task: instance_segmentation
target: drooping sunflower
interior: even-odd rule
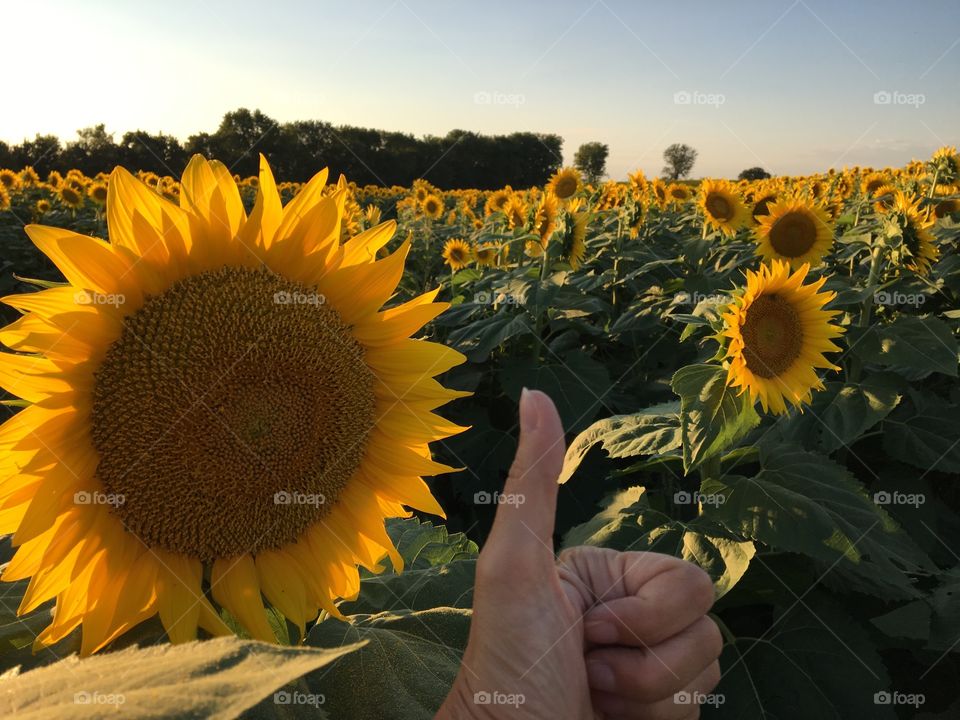
[[[735,187],[730,181],[709,179],[701,182],[698,203],[703,212],[709,226],[720,231],[726,236],[732,236],[748,222],[750,216]]]
[[[4,186],[0,185],[0,210],[7,210],[10,206],[10,198],[8,192]]]
[[[428,443],[462,430],[432,412],[463,393],[447,390],[432,378],[464,359],[447,347],[409,337],[447,307],[434,301],[437,290],[381,312],[402,276],[409,241],[384,260],[374,259],[396,230],[390,221],[339,244],[343,191],[324,194],[327,171],[320,172],[284,207],[267,162],[261,157],[259,191],[249,217],[227,167],[195,155],[184,172],[180,205],[171,204],[120,167],[111,174],[106,212],[110,242],[51,227],[28,225],[27,234],[64,274],[68,284],[3,300],[27,314],[0,332],[0,341],[19,354],[0,353],[0,385],[28,404],[0,428],[0,533],[14,533],[15,555],[3,573],[4,582],[31,578],[19,610],[26,613],[55,598],[53,621],[36,639],[35,647],[49,646],[82,626],[81,654],[95,652],[132,627],[157,614],[172,642],[194,640],[200,628],[213,635],[231,633],[215,606],[225,608],[254,638],[275,643],[263,598],[301,629],[323,609],[337,617],[336,599],[354,597],[359,590],[358,564],[379,572],[387,556],[399,570],[403,563],[384,530],[384,518],[409,515],[404,506],[443,514],[421,477],[450,469],[432,460]]]
[[[873,193],[873,197],[874,201],[873,206],[877,212],[884,213],[893,208],[895,202],[896,188],[888,184],[875,189]]]
[[[575,270],[579,269],[585,255],[585,244],[587,228],[591,213],[581,212],[570,216],[567,222],[567,226],[562,238],[561,257]]]
[[[441,198],[434,194],[428,194],[422,202],[421,205],[421,209],[426,216],[434,220],[439,219],[444,209],[444,203]]]
[[[467,242],[458,238],[453,238],[446,242],[442,251],[442,256],[446,264],[454,271],[465,268],[474,258],[473,247]]]
[[[505,206],[503,211],[507,218],[508,224],[511,229],[525,228],[527,221],[527,215],[528,211],[527,204],[521,196],[515,192]]]
[[[570,198],[577,193],[581,186],[582,182],[580,172],[574,168],[567,167],[556,171],[547,184],[547,191],[561,200],[565,200]]]
[[[478,265],[486,267],[492,267],[496,265],[496,261],[499,254],[499,248],[493,245],[485,245],[477,248],[476,247],[475,254]]]
[[[556,224],[558,209],[558,203],[556,197],[548,192],[542,195],[535,212],[532,231],[540,236],[541,244],[546,246],[551,236],[556,228]]]
[[[824,388],[816,372],[816,368],[839,369],[825,358],[824,353],[841,350],[832,340],[843,333],[843,329],[829,322],[839,312],[822,309],[836,296],[834,292],[818,292],[827,278],[803,285],[809,266],[805,265],[791,274],[788,263],[776,260],[770,265],[762,264],[758,272],[748,271],[746,288],[727,308],[723,316],[725,327],[722,335],[728,338],[726,357],[729,385],[750,393],[752,400],[760,399],[763,410],[779,414],[787,412],[787,402],[797,407],[812,400],[812,390]]]
[[[649,187],[652,197],[653,202],[662,209],[664,208],[667,202],[667,187],[665,183],[657,177],[650,183]]]
[[[939,252],[930,229],[937,221],[928,210],[920,210],[921,197],[912,198],[902,191],[897,191],[889,213],[900,227],[903,246],[897,250],[902,257],[902,261],[905,266],[919,275],[924,276],[928,274],[932,266],[939,259]]]
[[[813,266],[818,265],[833,243],[833,224],[827,213],[820,207],[802,199],[779,201],[768,206],[768,214],[759,216],[756,231],[757,253],[767,261],[786,260],[794,270],[806,264]]]
[[[941,200],[934,208],[935,217],[939,219],[960,213],[960,199]]]

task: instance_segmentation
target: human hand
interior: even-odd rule
[[[720,679],[718,659],[723,643],[717,626],[706,614],[713,602],[713,587],[708,575],[693,564],[663,554],[580,547],[568,549],[555,559],[552,540],[558,489],[557,481],[565,451],[562,424],[551,399],[541,392],[524,390],[520,403],[521,436],[516,456],[503,492],[509,501],[499,505],[491,533],[478,559],[472,625],[459,674],[436,720],[630,718],[657,720],[685,720],[699,717],[699,705],[674,702],[676,692],[709,693]]]

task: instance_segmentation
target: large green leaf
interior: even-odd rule
[[[360,641],[369,641],[363,648],[340,659],[327,670],[306,678],[310,689],[325,696],[324,708],[335,718],[376,718],[384,720],[428,720],[432,718],[448,693],[459,668],[469,631],[471,613],[468,609],[437,608],[418,612],[407,611],[353,616],[348,623],[329,618],[313,627],[307,637],[308,646],[335,647]]]
[[[726,372],[723,368],[712,365],[700,364],[683,367],[674,374],[671,383],[673,390],[680,396],[681,424],[684,469],[687,473],[706,459],[726,449],[759,423],[759,418],[748,393],[740,394],[726,383]]]
[[[940,319],[933,317],[920,318],[908,315],[901,315],[888,325],[877,325],[861,331],[855,330],[848,339],[852,352],[866,362],[893,368],[906,368],[911,371],[938,372],[955,377],[958,375],[958,345],[949,326]]]
[[[699,518],[687,523],[675,520],[649,507],[643,488],[636,487],[617,492],[609,498],[603,510],[587,522],[570,530],[564,539],[564,547],[588,545],[612,548],[619,550],[659,552],[676,556],[697,564],[712,576],[717,597],[723,596],[743,577],[755,552],[754,543],[736,536],[718,524]]]
[[[742,637],[726,645],[720,660],[722,679],[712,695],[722,697],[722,703],[703,706],[703,718],[750,720],[765,718],[780,720],[849,720],[868,717],[872,720],[895,720],[896,715],[890,705],[874,704],[875,694],[891,690],[887,671],[869,636],[856,619],[843,610],[821,600],[821,596],[811,595],[802,603],[796,603],[775,617],[768,631],[757,637]]]
[[[884,447],[889,454],[899,460],[924,470],[937,470],[954,473],[960,472],[960,408],[930,393],[913,391],[909,395],[909,401],[905,401],[898,409],[884,420]]]
[[[284,685],[356,651],[361,646],[344,642],[330,649],[284,647],[230,637],[176,645],[163,644],[145,648],[132,648],[82,659],[72,656],[59,662],[18,675],[7,675],[0,683],[0,716],[42,720],[55,717],[123,718],[232,718],[264,701],[264,706],[275,708],[296,702],[295,690],[280,690]],[[316,718],[325,705],[321,697],[307,698],[301,697]]]
[[[845,577],[860,590],[897,598],[918,596],[909,574],[930,571],[932,564],[920,548],[900,530],[894,520],[873,502],[863,487],[846,469],[821,455],[781,446],[772,448],[763,446],[761,450],[761,471],[754,477],[730,476],[705,481],[701,488],[702,493],[724,497],[724,503],[704,506],[704,516],[745,537],[764,543],[773,549],[801,553],[824,563],[825,567]]]
[[[511,338],[532,332],[530,316],[522,311],[502,311],[494,315],[477,321],[451,332],[448,339],[451,345],[465,354],[471,362],[483,362],[489,355],[491,351]]]
[[[679,403],[675,401],[647,408],[635,414],[614,416],[597,421],[577,436],[568,447],[559,480],[560,484],[566,482],[573,474],[591,448],[599,443],[611,458],[626,458],[647,455],[657,455],[671,451],[681,446]]]

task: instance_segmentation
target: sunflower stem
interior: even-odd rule
[[[882,255],[882,247],[877,243],[872,252],[866,288],[868,291],[861,303],[860,313],[857,325],[861,328],[869,327],[872,317],[873,299],[880,271]],[[848,382],[855,384],[860,380],[862,373],[862,362],[855,354],[851,360],[850,369],[848,373]]]
[[[939,166],[934,171],[934,175],[928,195],[928,200],[932,200],[934,196],[939,174]]]

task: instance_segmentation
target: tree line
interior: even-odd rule
[[[183,144],[174,136],[137,131],[125,132],[118,142],[103,124],[79,130],[77,139],[64,143],[55,135],[40,135],[12,146],[0,141],[0,167],[21,168],[30,164],[43,178],[52,170],[63,172],[75,167],[88,175],[109,171],[117,165],[178,177],[193,153],[223,160],[233,172],[243,176],[258,174],[258,153],[265,153],[278,180],[305,181],[320,168],[329,167],[333,178],[341,173],[361,185],[368,184],[409,186],[416,178],[424,178],[438,187],[494,189],[509,184],[519,188],[543,184],[562,164],[562,139],[559,135],[525,132],[491,136],[455,129],[443,136],[416,137],[410,134],[349,126],[336,126],[318,119],[280,123],[257,110],[240,109],[226,113],[216,132],[191,135]]]

